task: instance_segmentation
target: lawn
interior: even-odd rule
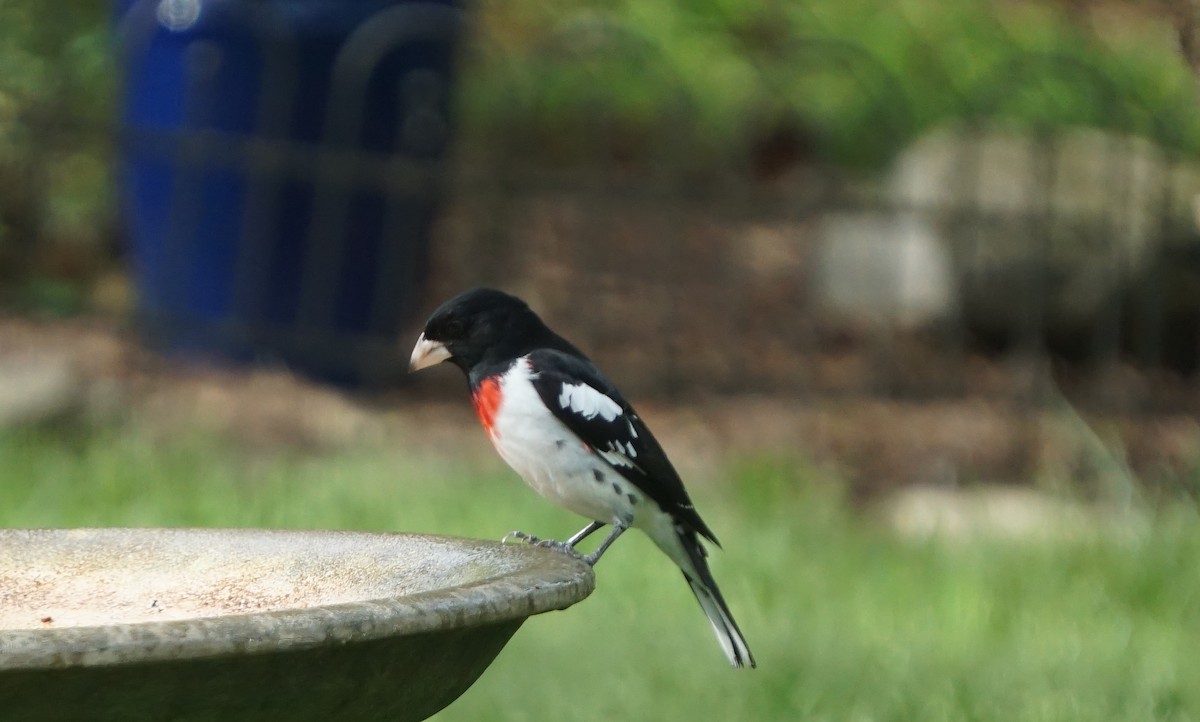
[[[566,611],[531,619],[475,687],[436,719],[451,720],[1185,720],[1200,720],[1200,524],[1190,506],[1161,509],[1146,534],[1069,542],[916,542],[899,540],[845,506],[835,481],[792,459],[730,460],[724,484],[697,487],[696,502],[728,547],[714,555],[716,572],[759,661],[758,671],[730,671],[707,625],[679,576],[643,537],[623,538],[598,566],[598,589],[588,600]],[[579,521],[538,499],[500,465],[370,448],[324,455],[244,452],[206,438],[152,443],[147,435],[123,427],[101,431],[21,431],[0,436],[0,526],[122,525],[215,525],[409,530],[497,538],[512,528],[566,536]]]

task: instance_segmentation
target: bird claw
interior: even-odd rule
[[[585,557],[577,551],[569,544],[565,542],[548,539],[544,539],[518,531],[513,531],[502,538],[502,543],[508,543],[510,539],[514,539],[532,546],[560,551],[581,560],[585,560]]]
[[[514,530],[505,535],[502,539],[500,543],[509,543],[512,539],[531,545],[536,545],[542,540],[537,537],[520,531]]]
[[[540,540],[534,544],[539,547],[555,550],[569,555],[577,559],[584,560],[584,556],[573,547],[565,542],[553,540]]]

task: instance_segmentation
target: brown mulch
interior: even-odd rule
[[[1184,412],[1088,413],[1086,424],[1065,400],[1035,406],[980,394],[924,400],[887,399],[858,394],[798,398],[762,395],[691,395],[688,403],[647,399],[637,405],[689,480],[715,480],[728,459],[752,455],[769,455],[818,465],[848,480],[855,496],[863,499],[902,485],[933,484],[952,487],[983,481],[1030,483],[1051,477],[1100,486],[1113,474],[1135,473],[1171,483],[1193,472],[1200,457],[1200,422]],[[192,433],[198,429],[259,449],[331,450],[374,443],[423,453],[491,457],[491,451],[473,419],[456,372],[428,373],[408,387],[381,394],[351,394],[315,383],[287,371],[196,363],[166,358],[143,347],[132,333],[107,318],[45,321],[0,317],[0,358],[65,358],[77,374],[83,410],[100,423],[132,422],[163,435]]]

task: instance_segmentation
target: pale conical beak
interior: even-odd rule
[[[423,333],[419,337],[412,352],[409,371],[414,372],[438,364],[450,358],[451,354],[443,343],[427,339]]]

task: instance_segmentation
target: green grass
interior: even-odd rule
[[[696,488],[697,503],[728,546],[714,555],[715,570],[755,652],[760,670],[730,671],[686,587],[665,559],[640,535],[624,539],[604,557],[594,595],[572,609],[531,619],[475,687],[436,719],[456,720],[1200,720],[1200,526],[1190,508],[1164,508],[1147,534],[1053,544],[982,542],[953,544],[901,542],[847,510],[834,483],[803,465],[776,459],[733,462],[723,485]],[[398,529],[497,538],[512,527],[561,536],[576,530],[578,520],[538,499],[498,463],[475,467],[464,461],[375,449],[321,456],[252,456],[206,440],[154,443],[134,431],[63,434],[28,432],[0,436],[0,526],[211,525]]]

